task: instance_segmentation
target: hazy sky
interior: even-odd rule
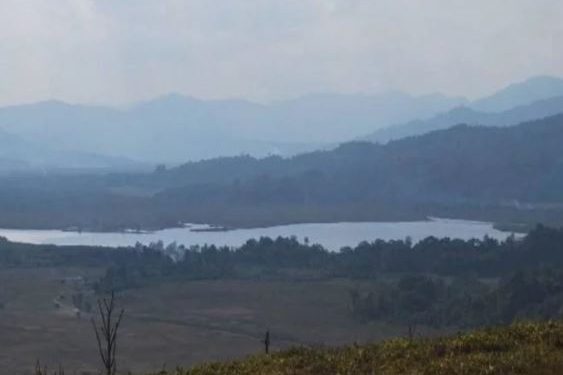
[[[0,0],[0,105],[53,98],[76,102],[124,103],[173,91],[205,98],[239,97],[260,100],[293,97],[313,92],[358,92],[373,93],[394,89],[416,93],[441,92],[472,97],[488,93],[510,82],[541,74],[563,75],[563,1],[558,0],[106,0]]]

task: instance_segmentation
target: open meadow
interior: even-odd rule
[[[341,345],[376,341],[390,336],[407,334],[407,328],[359,322],[349,311],[349,295],[351,288],[370,283],[341,280],[309,281],[272,281],[208,280],[164,284],[129,290],[119,295],[119,304],[126,310],[119,342],[118,354],[121,371],[129,370],[138,373],[201,363],[206,361],[232,359],[262,352],[265,331],[269,329],[272,336],[272,349],[277,350],[294,346]],[[100,367],[94,335],[90,320],[93,315],[84,310],[94,311],[95,296],[87,283],[100,275],[101,270],[89,268],[35,268],[0,270],[0,299],[2,306],[0,313],[0,348],[0,369],[2,374],[31,373],[37,360],[53,369],[62,363],[68,373],[93,373]],[[82,296],[80,313],[73,302],[77,295]]]

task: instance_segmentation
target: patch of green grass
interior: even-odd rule
[[[563,322],[547,322],[545,323],[520,323],[507,327],[490,328],[444,338],[411,340],[403,339],[395,339],[378,344],[337,348],[297,348],[268,355],[255,355],[239,361],[223,363],[209,363],[187,370],[178,369],[171,372],[162,372],[158,375],[208,375],[235,374],[239,375],[252,374],[274,375],[293,374],[417,374],[440,375],[471,374],[504,375],[511,374],[548,375],[563,374]]]

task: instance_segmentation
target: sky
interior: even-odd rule
[[[0,0],[0,105],[55,99],[84,103],[124,104],[173,92],[204,98],[242,98],[264,102],[321,92],[342,93],[378,93],[390,90],[399,90],[418,95],[437,92],[473,98],[488,94],[510,83],[538,75],[563,76],[563,0],[141,0]]]

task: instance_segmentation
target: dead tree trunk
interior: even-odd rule
[[[408,339],[412,341],[415,337],[416,331],[416,324],[412,324],[412,323],[408,325]]]
[[[265,352],[267,354],[269,354],[270,342],[270,334],[269,330],[267,330],[265,336],[264,342]]]
[[[101,321],[100,325],[97,325],[95,319],[92,317],[92,323],[96,337],[99,354],[103,364],[106,375],[115,375],[117,367],[116,362],[116,355],[118,331],[124,312],[122,308],[117,315],[115,304],[115,298],[113,290],[110,296],[111,297],[98,300],[99,317]]]

